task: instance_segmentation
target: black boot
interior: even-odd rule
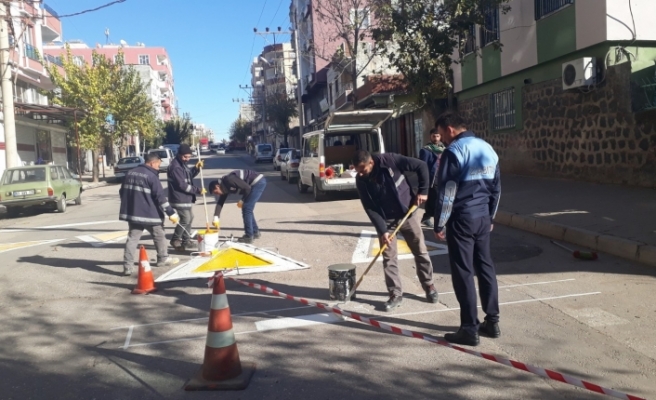
[[[473,346],[477,346],[480,342],[478,333],[469,333],[461,328],[455,333],[448,333],[444,335],[444,339],[449,342],[462,345]]]
[[[389,311],[401,305],[403,299],[401,295],[396,295],[392,294],[388,300],[384,305],[385,311]]]
[[[479,325],[479,334],[490,338],[499,338],[501,334],[500,331],[498,323],[489,322],[488,320],[485,321]]]

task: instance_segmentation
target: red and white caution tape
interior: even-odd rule
[[[603,394],[620,399],[631,400],[646,400],[643,398],[639,397],[603,387],[569,375],[492,355],[475,351],[455,345],[438,338],[413,331],[404,329],[362,316],[358,314],[332,307],[325,304],[314,302],[303,298],[292,296],[262,285],[248,282],[232,277],[226,276],[225,278],[236,282],[242,285],[256,289],[283,298],[329,311],[399,335],[420,339],[428,342],[446,347],[481,358],[534,374],[549,379],[565,383],[592,391],[596,393]]]

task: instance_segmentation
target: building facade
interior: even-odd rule
[[[60,165],[67,165],[67,143],[66,138],[67,130],[54,108],[50,107],[48,99],[40,92],[55,89],[44,66],[48,64],[61,65],[61,60],[55,57],[39,57],[43,52],[43,43],[55,40],[61,36],[62,32],[61,24],[56,12],[40,1],[10,1],[6,5],[9,16],[8,22],[13,28],[10,37],[10,61],[12,65],[12,79],[14,83],[14,94],[17,149],[19,161],[22,165],[29,165],[33,163],[54,163]],[[5,170],[7,149],[5,144],[4,117],[0,117],[3,119],[0,125],[0,175]]]
[[[651,20],[656,13],[656,2],[638,2],[626,0],[514,0],[509,3],[510,11],[506,14],[490,9],[485,26],[472,28],[453,70],[454,84],[459,109],[469,122],[471,128],[494,146],[501,158],[502,170],[515,173],[655,187],[656,178],[656,27]]]

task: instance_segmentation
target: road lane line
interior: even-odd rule
[[[499,303],[499,305],[513,305],[518,304],[552,300],[567,298],[587,296],[601,294],[601,292],[590,292],[588,293],[573,294],[569,295],[522,300]],[[131,344],[127,347],[137,347],[185,341],[205,339],[206,335],[188,338],[174,339],[162,341]],[[376,315],[381,320],[401,316],[422,314],[460,310],[459,306],[458,308],[451,308],[436,310],[425,311],[397,314],[393,314],[388,316],[382,315]],[[235,335],[254,333],[261,332],[260,330],[251,330],[253,331],[236,332]],[[353,319],[346,317],[344,318],[348,321],[354,321]],[[124,349],[122,345],[119,349]],[[476,307],[481,309],[481,306]]]
[[[95,221],[91,222],[77,223],[58,225],[47,226],[31,228],[20,229],[16,229],[10,228],[0,229],[0,233],[8,233],[27,232],[31,232],[45,230],[61,228],[83,226],[96,225],[123,222],[119,220],[107,220],[105,221]]]
[[[46,245],[56,243],[62,241],[66,239],[55,239],[53,240],[45,240],[39,241],[21,242],[4,244],[0,245],[0,253],[21,249],[42,245]]]
[[[313,314],[295,317],[285,318],[277,318],[254,322],[257,330],[258,331],[277,330],[302,327],[321,324],[331,324],[343,321],[343,320],[332,313],[316,313],[318,314]]]
[[[552,281],[536,282],[532,283],[516,284],[500,286],[497,288],[501,289],[519,287],[550,284],[555,283],[561,283],[566,282],[575,281],[574,277],[569,279],[558,280]],[[440,295],[445,294],[452,294],[456,293],[452,291],[450,292],[439,292]],[[476,288],[476,291],[478,291],[478,288]]]
[[[133,326],[130,326],[128,330],[125,342],[123,348],[126,349],[129,347],[129,346],[133,331]]]

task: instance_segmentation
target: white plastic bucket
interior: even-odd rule
[[[214,249],[218,248],[219,238],[219,232],[211,230],[208,231],[204,230],[200,230],[197,235],[198,245],[198,251],[201,253],[209,252]]]

